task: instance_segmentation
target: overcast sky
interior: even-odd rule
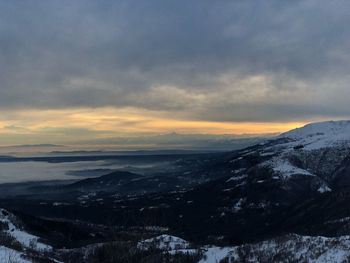
[[[46,0],[10,1],[0,0],[0,127],[3,141],[33,140],[38,137],[48,140],[49,136],[68,136],[71,140],[82,135],[93,136],[114,136],[121,132],[166,132],[171,131],[207,133],[247,133],[254,123],[265,124],[265,129],[255,128],[251,133],[282,131],[281,124],[286,123],[285,129],[303,123],[317,120],[349,118],[350,78],[350,1],[344,0],[285,1],[281,0],[217,0],[146,0],[111,1],[67,0]]]

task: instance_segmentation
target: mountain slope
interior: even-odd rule
[[[40,238],[25,231],[21,225],[20,220],[14,215],[3,209],[0,209],[0,262],[8,263],[15,262],[24,263],[35,262],[39,262],[45,258],[46,262],[54,262],[58,263],[59,261],[52,259],[50,255],[53,248],[49,245],[42,242]]]
[[[166,253],[174,254],[175,253],[182,253],[195,254],[199,252],[203,255],[199,263],[234,262],[257,262],[261,263],[280,262],[291,262],[334,263],[349,262],[350,256],[350,236],[344,236],[340,238],[329,238],[318,236],[314,237],[308,236],[302,236],[293,234],[278,237],[254,244],[247,244],[240,246],[227,247],[205,246],[198,248],[191,247],[190,243],[177,237],[163,235],[158,237],[142,241],[138,244],[142,245],[146,242],[147,246],[151,241],[153,246],[160,248]],[[170,242],[166,240],[171,240]]]
[[[310,224],[322,225],[324,217],[313,218],[312,214],[304,212],[309,210],[316,211],[316,207],[321,204],[321,200],[335,197],[339,191],[347,187],[346,182],[350,181],[350,150],[348,142],[350,122],[342,121],[312,124],[282,135],[265,143],[223,155],[221,163],[216,164],[223,177],[213,180],[187,191],[140,198],[132,201],[119,200],[121,206],[127,206],[123,211],[127,213],[136,214],[140,217],[149,216],[152,207],[154,214],[162,214],[166,223],[187,236],[200,240],[212,236],[221,236],[228,242],[235,244],[261,240],[267,237],[281,234],[292,231],[304,233],[311,229]],[[328,235],[337,235],[337,229],[325,228]],[[313,235],[323,231],[320,226],[312,231]],[[320,147],[314,147],[320,144],[320,140],[327,141]],[[289,211],[298,211],[294,216],[289,215]],[[303,204],[303,210],[295,210]],[[306,146],[316,143],[312,148]],[[332,220],[338,219],[334,215]],[[338,206],[334,205],[332,211]]]

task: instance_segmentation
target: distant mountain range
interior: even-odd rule
[[[225,151],[243,148],[254,144],[266,138],[270,138],[278,134],[253,134],[233,135],[225,134],[221,135],[213,134],[189,134],[169,133],[167,134],[151,135],[128,137],[105,138],[78,142],[82,145],[97,145],[101,147],[104,145],[111,146],[115,145],[121,148],[138,149],[146,149],[150,150],[159,149],[177,149],[184,150]]]
[[[151,135],[123,137],[108,138],[104,138],[86,141],[73,142],[69,145],[53,144],[28,144],[20,145],[0,146],[0,152],[2,155],[25,156],[42,156],[48,154],[51,156],[56,155],[62,156],[65,155],[108,155],[112,154],[125,155],[138,155],[161,154],[178,154],[193,153],[210,152],[227,151],[241,149],[261,142],[276,135],[277,134],[250,134],[236,135],[186,134],[171,133],[167,134]]]

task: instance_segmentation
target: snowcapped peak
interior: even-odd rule
[[[325,122],[321,122],[308,124],[303,127],[295,129],[292,130],[285,133],[281,134],[282,137],[294,139],[303,139],[308,137],[321,136],[345,135],[350,139],[350,121],[329,121]]]
[[[346,142],[347,144],[350,143],[350,120],[343,120],[341,121],[331,121],[314,123],[308,124],[303,127],[295,129],[280,135],[279,138],[286,138],[291,139],[298,142],[306,147],[306,149],[316,149],[328,147],[336,145],[342,145]]]

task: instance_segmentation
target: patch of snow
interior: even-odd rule
[[[246,170],[245,168],[239,168],[241,169],[232,170],[231,173],[237,174],[242,172]]]
[[[260,156],[264,157],[269,156],[275,155],[275,152],[264,152],[259,154],[261,155]]]
[[[56,206],[66,206],[71,205],[69,203],[63,202],[55,202],[51,205]]]
[[[245,200],[244,198],[240,198],[233,207],[234,212],[238,212],[239,211],[242,209],[242,206],[245,201]]]
[[[168,227],[154,226],[145,226],[147,227],[143,227],[148,231],[152,231],[163,232],[170,230],[169,229]]]
[[[196,249],[178,249],[169,251],[166,252],[172,255],[178,254],[182,254],[193,255],[198,253],[198,250]]]
[[[320,187],[319,187],[317,191],[320,193],[332,192],[330,191],[332,191],[328,186],[324,185]]]
[[[240,176],[234,176],[228,179],[226,182],[235,181],[241,180],[246,178],[249,176],[246,174],[244,174]]]
[[[272,160],[268,162],[267,161],[267,165],[271,167],[274,171],[280,174],[285,178],[287,178],[293,175],[298,175],[315,176],[308,171],[297,167],[291,164],[286,160],[280,158],[276,158]]]
[[[190,247],[190,243],[187,241],[178,237],[173,236],[164,234],[159,236],[141,241],[138,243],[137,247],[140,249],[147,250],[153,247],[158,249],[170,251],[172,250],[187,249]]]
[[[214,247],[205,247],[203,257],[198,263],[217,263],[224,259],[224,258],[228,256],[228,254],[234,250],[234,247],[218,247],[212,246]]]

